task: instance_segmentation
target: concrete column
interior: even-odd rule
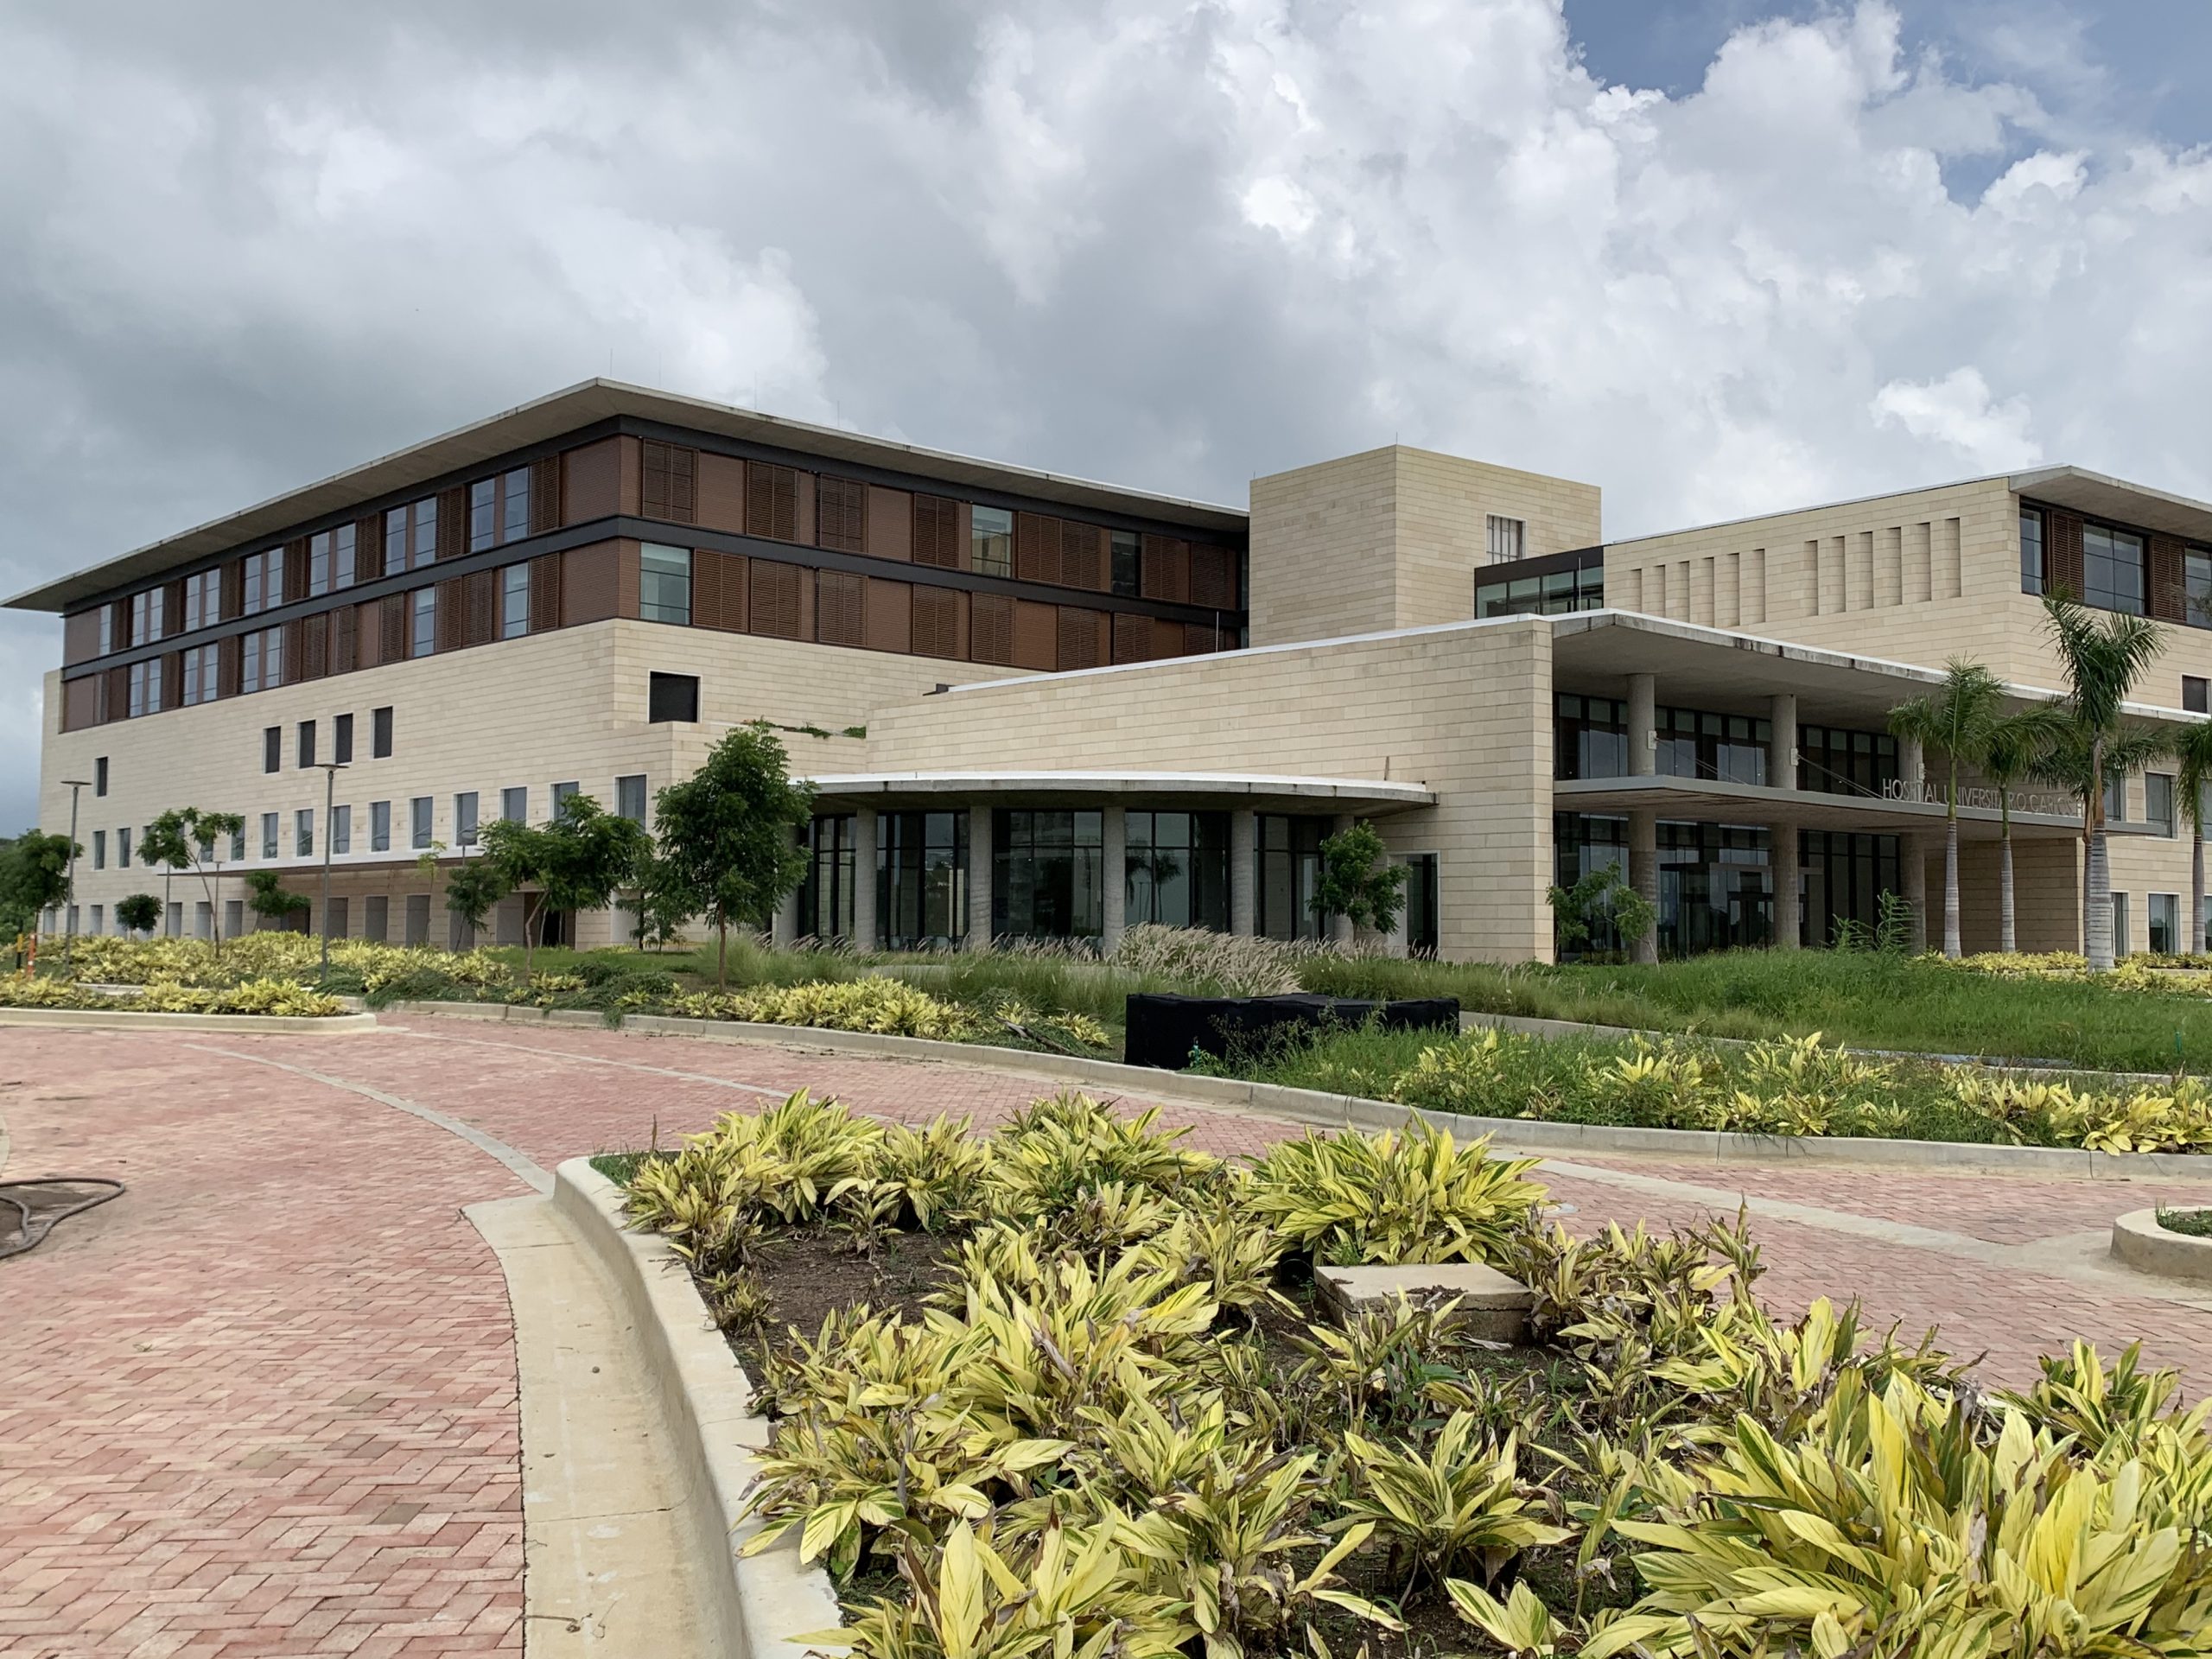
[[[779,949],[790,947],[798,938],[800,906],[799,890],[795,888],[779,901],[772,915],[770,933],[772,945]]]
[[[1658,961],[1656,908],[1660,899],[1656,810],[1640,808],[1629,812],[1629,880],[1630,887],[1655,909],[1653,927],[1633,946],[1632,959],[1637,963],[1650,964]]]
[[[1230,820],[1230,931],[1235,937],[1251,937],[1255,931],[1257,871],[1256,813],[1249,808],[1232,811]]]
[[[1929,935],[1926,874],[1929,840],[1923,835],[1908,835],[1901,837],[1901,855],[1904,898],[1910,908],[1912,918],[1909,945],[1915,954],[1927,950]]]
[[[1770,828],[1772,840],[1770,868],[1774,888],[1774,944],[1776,949],[1794,950],[1801,947],[1802,906],[1799,828],[1794,823],[1776,823]]]
[[[1109,955],[1119,945],[1126,929],[1126,808],[1109,805],[1103,810],[1103,923],[1102,951]]]
[[[1409,907],[1403,902],[1407,895],[1407,889],[1401,887],[1401,905],[1392,926],[1386,937],[1389,954],[1395,957],[1404,959],[1409,953]]]
[[[880,938],[877,924],[877,844],[878,813],[873,809],[861,809],[855,814],[854,948],[865,951],[877,950]]]
[[[1924,753],[1922,742],[1918,739],[1900,737],[1898,741],[1899,771],[1904,798],[1909,801],[1918,801],[1926,798]]]
[[[1628,768],[1630,776],[1650,776],[1656,773],[1656,677],[1650,674],[1635,674],[1629,676],[1628,723]]]
[[[1771,788],[1795,789],[1797,785],[1796,758],[1798,747],[1797,699],[1794,694],[1778,693],[1770,699],[1770,721],[1771,731],[1767,782]]]
[[[968,874],[967,889],[969,913],[966,948],[972,950],[988,950],[993,942],[995,852],[993,842],[993,809],[988,801],[976,801],[968,807]]]
[[[1339,947],[1349,948],[1354,942],[1354,925],[1349,918],[1342,915],[1332,915],[1327,921],[1327,943]],[[1338,814],[1332,819],[1331,835],[1342,835],[1352,827],[1355,819],[1350,814]]]

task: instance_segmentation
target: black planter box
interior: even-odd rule
[[[1461,1007],[1456,998],[1431,998],[1385,1002],[1301,994],[1244,998],[1212,998],[1171,995],[1133,994],[1127,998],[1125,1058],[1128,1064],[1170,1070],[1186,1069],[1195,1051],[1217,1058],[1226,1057],[1233,1045],[1248,1049],[1261,1047],[1283,1028],[1328,1025],[1357,1027],[1377,1016],[1386,1029],[1431,1028],[1457,1033]]]

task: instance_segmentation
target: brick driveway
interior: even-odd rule
[[[35,1252],[0,1264],[0,1653],[32,1655],[456,1654],[521,1647],[521,1530],[513,1352],[502,1274],[460,1206],[528,1190],[511,1169],[438,1126],[290,1068],[366,1086],[471,1124],[548,1169],[569,1156],[680,1135],[801,1085],[907,1121],[955,1110],[989,1124],[1051,1086],[1000,1073],[573,1029],[421,1019],[378,1034],[303,1038],[0,1032],[0,1113],[15,1141],[7,1175],[104,1174],[130,1183],[125,1198],[65,1224]],[[1753,1170],[1588,1159],[1547,1177],[1578,1231],[1611,1217],[1678,1224],[1733,1208],[1738,1195],[1789,1211],[1754,1217],[1772,1272],[1762,1284],[1777,1309],[1858,1294],[1878,1322],[1942,1323],[1946,1342],[2005,1382],[2031,1376],[2033,1356],[2082,1334],[2111,1351],[2136,1338],[2200,1391],[2212,1384],[2212,1313],[2102,1274],[2085,1244],[2121,1210],[2212,1191],[1889,1172]],[[1200,1109],[1170,1109],[1209,1149],[1249,1153],[1296,1129]]]

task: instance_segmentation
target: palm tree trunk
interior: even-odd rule
[[[2194,828],[2192,851],[2192,896],[2191,911],[2193,932],[2185,954],[2195,955],[2204,950],[2206,936],[2204,838],[2202,823],[2196,823]]]
[[[728,918],[724,915],[718,918],[718,947],[717,986],[718,990],[727,989],[727,956]]]
[[[2000,950],[2007,955],[2017,950],[2013,855],[2008,813],[2002,826],[2000,847]]]
[[[2114,947],[2107,848],[2107,833],[2101,823],[2092,833],[2088,859],[2087,944],[2088,967],[2092,973],[2109,972],[2114,965]]]
[[[1958,855],[1959,831],[1955,804],[1947,822],[1945,855],[1944,930],[1944,953],[1947,958],[1956,960],[1962,955],[1961,948]]]

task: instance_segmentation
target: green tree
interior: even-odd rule
[[[141,856],[149,865],[162,864],[175,869],[190,868],[200,880],[209,904],[211,936],[217,955],[222,942],[220,885],[225,861],[222,849],[245,831],[244,814],[187,808],[166,810],[142,831]]]
[[[292,918],[310,911],[313,902],[304,894],[295,893],[283,887],[280,874],[270,870],[258,870],[247,874],[247,906],[257,914],[283,926],[291,926]]]
[[[70,897],[69,868],[72,855],[81,855],[82,849],[63,834],[48,835],[31,829],[8,844],[0,854],[0,927],[11,934],[35,931],[41,912],[65,903]]]
[[[456,950],[461,948],[461,929],[465,926],[472,935],[482,931],[491,912],[508,890],[500,874],[487,857],[465,858],[447,879],[445,901],[449,918],[451,947]]]
[[[1985,752],[1988,729],[2000,714],[2004,692],[2002,683],[1983,665],[1955,658],[1948,664],[1944,679],[1935,691],[1893,708],[1888,722],[1895,735],[1916,741],[1943,753],[1947,769],[1943,951],[1953,960],[1961,956],[1958,852],[1958,783],[1961,763],[1974,764]]]
[[[1355,925],[1366,925],[1379,932],[1388,933],[1395,925],[1403,903],[1404,888],[1410,873],[1407,866],[1389,864],[1383,842],[1370,823],[1363,820],[1321,842],[1319,875],[1312,906],[1318,917],[1344,916]]]
[[[149,824],[141,829],[137,849],[139,861],[149,868],[160,868],[163,875],[163,889],[159,902],[165,917],[172,897],[172,883],[175,874],[191,868],[191,854],[182,836],[157,836],[153,833],[154,826]]]
[[[157,925],[165,911],[164,901],[152,894],[142,893],[126,896],[116,904],[115,913],[118,919],[130,931],[150,933]]]
[[[689,903],[690,913],[704,915],[718,932],[718,985],[726,983],[728,931],[732,925],[766,927],[779,903],[803,881],[808,862],[795,832],[811,820],[814,794],[810,786],[790,779],[785,748],[765,724],[755,722],[731,729],[690,779],[662,789],[656,800],[656,818],[661,849],[675,903]]]
[[[578,794],[564,799],[555,818],[540,827],[501,820],[486,826],[482,832],[486,863],[507,891],[522,891],[525,896],[525,979],[534,972],[534,947],[546,912],[606,909],[618,889],[629,885],[652,843],[642,827],[624,817],[606,812],[592,797]]]
[[[1598,865],[1567,888],[1554,885],[1548,889],[1547,900],[1554,912],[1560,945],[1569,947],[1591,942],[1598,927],[1610,925],[1624,948],[1630,948],[1650,931],[1656,919],[1656,907],[1628,883],[1617,862]]]
[[[2017,949],[2015,884],[2010,795],[2016,785],[2037,776],[2050,752],[2063,741],[2067,722],[2063,712],[2049,704],[2037,704],[1992,721],[1984,734],[1979,768],[1998,791],[2000,812],[2000,950],[2010,954]]]
[[[2207,927],[2205,867],[2205,798],[2208,787],[2212,787],[2212,722],[2195,722],[2181,729],[2171,747],[2178,764],[2177,783],[2192,831],[2191,931],[2184,952],[2193,954],[2204,950]]]
[[[650,944],[664,945],[674,941],[698,910],[697,899],[673,862],[664,853],[654,852],[643,860],[636,876],[632,936],[640,951]]]
[[[2117,613],[2094,613],[2064,592],[2045,594],[2046,627],[2069,686],[2065,704],[2080,741],[2083,809],[2088,844],[2085,955],[2091,972],[2108,972],[2113,963],[2108,849],[2103,804],[2104,782],[2113,766],[2114,741],[2122,734],[2121,710],[2137,679],[2164,647],[2158,627],[2142,617]]]

